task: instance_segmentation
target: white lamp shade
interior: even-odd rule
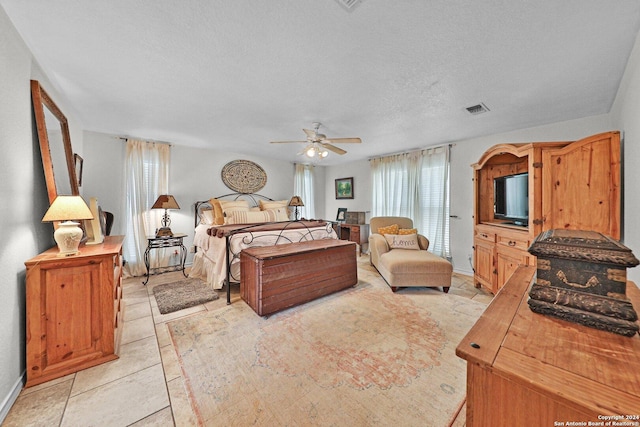
[[[57,196],[45,214],[42,220],[43,222],[62,221],[68,221],[89,219],[93,219],[93,215],[85,202],[81,196],[76,196],[60,195],[62,196]]]

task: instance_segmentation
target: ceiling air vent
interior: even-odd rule
[[[350,12],[356,8],[363,0],[336,0],[344,9]]]
[[[470,114],[475,115],[481,114],[490,111],[483,103],[482,103],[469,107],[465,108]]]

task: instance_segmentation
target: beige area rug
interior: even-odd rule
[[[259,316],[241,300],[218,310],[184,318],[167,323],[180,362],[194,409],[202,425],[310,426],[315,425],[360,426],[383,425],[414,426],[445,426],[465,396],[466,363],[455,355],[456,346],[487,306],[471,300],[431,289],[410,290],[393,293],[378,275],[361,269],[359,284],[355,287],[264,318]]]
[[[203,280],[190,278],[170,283],[155,286],[153,289],[154,296],[157,302],[160,313],[165,314],[198,305],[210,301],[218,299],[219,295],[202,281]]]

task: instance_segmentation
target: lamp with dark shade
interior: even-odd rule
[[[180,209],[179,205],[175,199],[172,195],[160,195],[153,205],[151,209],[164,209],[165,211],[163,215],[161,223],[163,226],[156,231],[156,237],[169,237],[174,236],[169,226],[171,222],[168,212],[169,209]]]
[[[295,209],[295,219],[296,221],[300,218],[299,217],[298,207],[304,206],[303,202],[299,196],[293,196],[290,201],[288,205],[288,206],[296,208]]]
[[[54,238],[58,246],[59,251],[58,256],[63,257],[76,255],[79,253],[78,247],[84,233],[76,220],[84,220],[93,219],[93,215],[85,202],[81,196],[59,195],[53,202],[43,217],[42,222],[49,222],[62,221],[58,226],[54,233]]]

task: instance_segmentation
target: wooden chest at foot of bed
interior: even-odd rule
[[[355,243],[341,240],[322,239],[310,241],[265,247],[248,248],[241,252],[241,276],[240,291],[242,299],[259,315],[266,315],[357,285],[356,247]]]

